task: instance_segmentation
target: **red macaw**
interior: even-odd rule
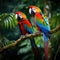
[[[33,6],[29,6],[29,13],[33,16],[35,24],[39,29],[39,32],[40,30],[43,34],[44,39],[44,43],[45,55],[45,59],[48,60],[48,41],[50,37],[50,28],[49,24],[48,19],[44,17],[39,7],[35,6],[31,5]]]
[[[22,34],[23,35],[27,34],[25,33],[32,34],[33,32],[32,25],[31,24],[28,20],[26,16],[23,12],[18,12],[14,13],[16,14],[16,19],[17,17],[19,27]],[[34,38],[31,38],[30,42],[31,42],[32,49],[36,60],[39,60],[40,56],[39,55],[38,49],[35,43]]]

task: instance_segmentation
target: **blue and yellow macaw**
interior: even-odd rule
[[[40,8],[36,6],[31,5],[30,7],[29,5],[29,12],[32,16],[34,19],[35,24],[38,29],[39,27],[39,32],[40,30],[43,34],[44,39],[44,43],[45,55],[45,59],[48,60],[48,41],[50,37],[50,26],[47,18],[44,17]]]

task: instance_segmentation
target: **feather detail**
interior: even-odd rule
[[[32,49],[32,50],[34,54],[35,59],[33,60],[40,60],[40,57],[38,49],[33,38],[31,38],[30,43],[31,41]]]
[[[42,17],[43,16],[39,13],[36,13],[35,16],[36,20],[36,24],[40,29],[43,33],[44,39],[46,41],[48,41],[50,36],[49,31],[50,33],[50,27],[47,19]]]
[[[25,30],[31,34],[32,32],[33,34],[33,31],[32,26],[28,20],[25,20],[24,22],[24,26]]]
[[[27,32],[24,27],[23,23],[19,22],[18,23],[21,34],[25,35]]]
[[[32,33],[33,33],[32,25],[31,24],[27,19],[24,13],[20,12],[16,12],[17,15],[19,15],[20,20],[18,20],[18,24],[21,31],[21,34],[25,35],[27,33],[31,34]],[[34,40],[34,38],[31,38],[30,40],[33,52],[36,59],[34,60],[41,60],[38,58],[40,58],[38,50]]]
[[[32,34],[33,32],[32,26],[28,20],[23,20],[23,22],[20,22],[18,23],[21,29],[20,29],[22,32],[22,34],[28,33]],[[34,54],[35,60],[40,60],[40,57],[38,49],[35,43],[34,38],[31,38],[30,40],[32,48],[32,50]]]
[[[38,13],[35,15],[36,19],[36,25],[39,27],[43,34],[44,40],[44,47],[45,55],[45,59],[48,60],[48,41],[50,36],[49,31],[50,33],[50,28],[49,23],[47,18],[43,18],[41,14],[39,13]]]
[[[45,59],[48,60],[48,42],[44,42],[44,47],[45,55]]]

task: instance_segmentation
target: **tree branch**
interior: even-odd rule
[[[39,36],[43,35],[42,34],[41,32],[37,32],[37,33],[25,35],[21,37],[13,43],[3,47],[1,48],[0,46],[0,52],[4,51],[4,50],[9,48],[12,47],[16,46],[18,44],[22,41],[23,41],[28,38]],[[54,29],[50,31],[50,34],[52,34],[58,31],[59,29],[60,31],[60,25],[58,26]]]
[[[58,31],[59,29],[60,31],[60,25],[58,25],[58,26],[50,31],[50,34],[52,34]]]

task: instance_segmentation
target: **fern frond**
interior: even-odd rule
[[[17,21],[15,17],[15,14],[11,13],[10,14],[6,13],[2,14],[0,16],[0,29],[11,29],[15,27],[17,24],[18,26]]]

